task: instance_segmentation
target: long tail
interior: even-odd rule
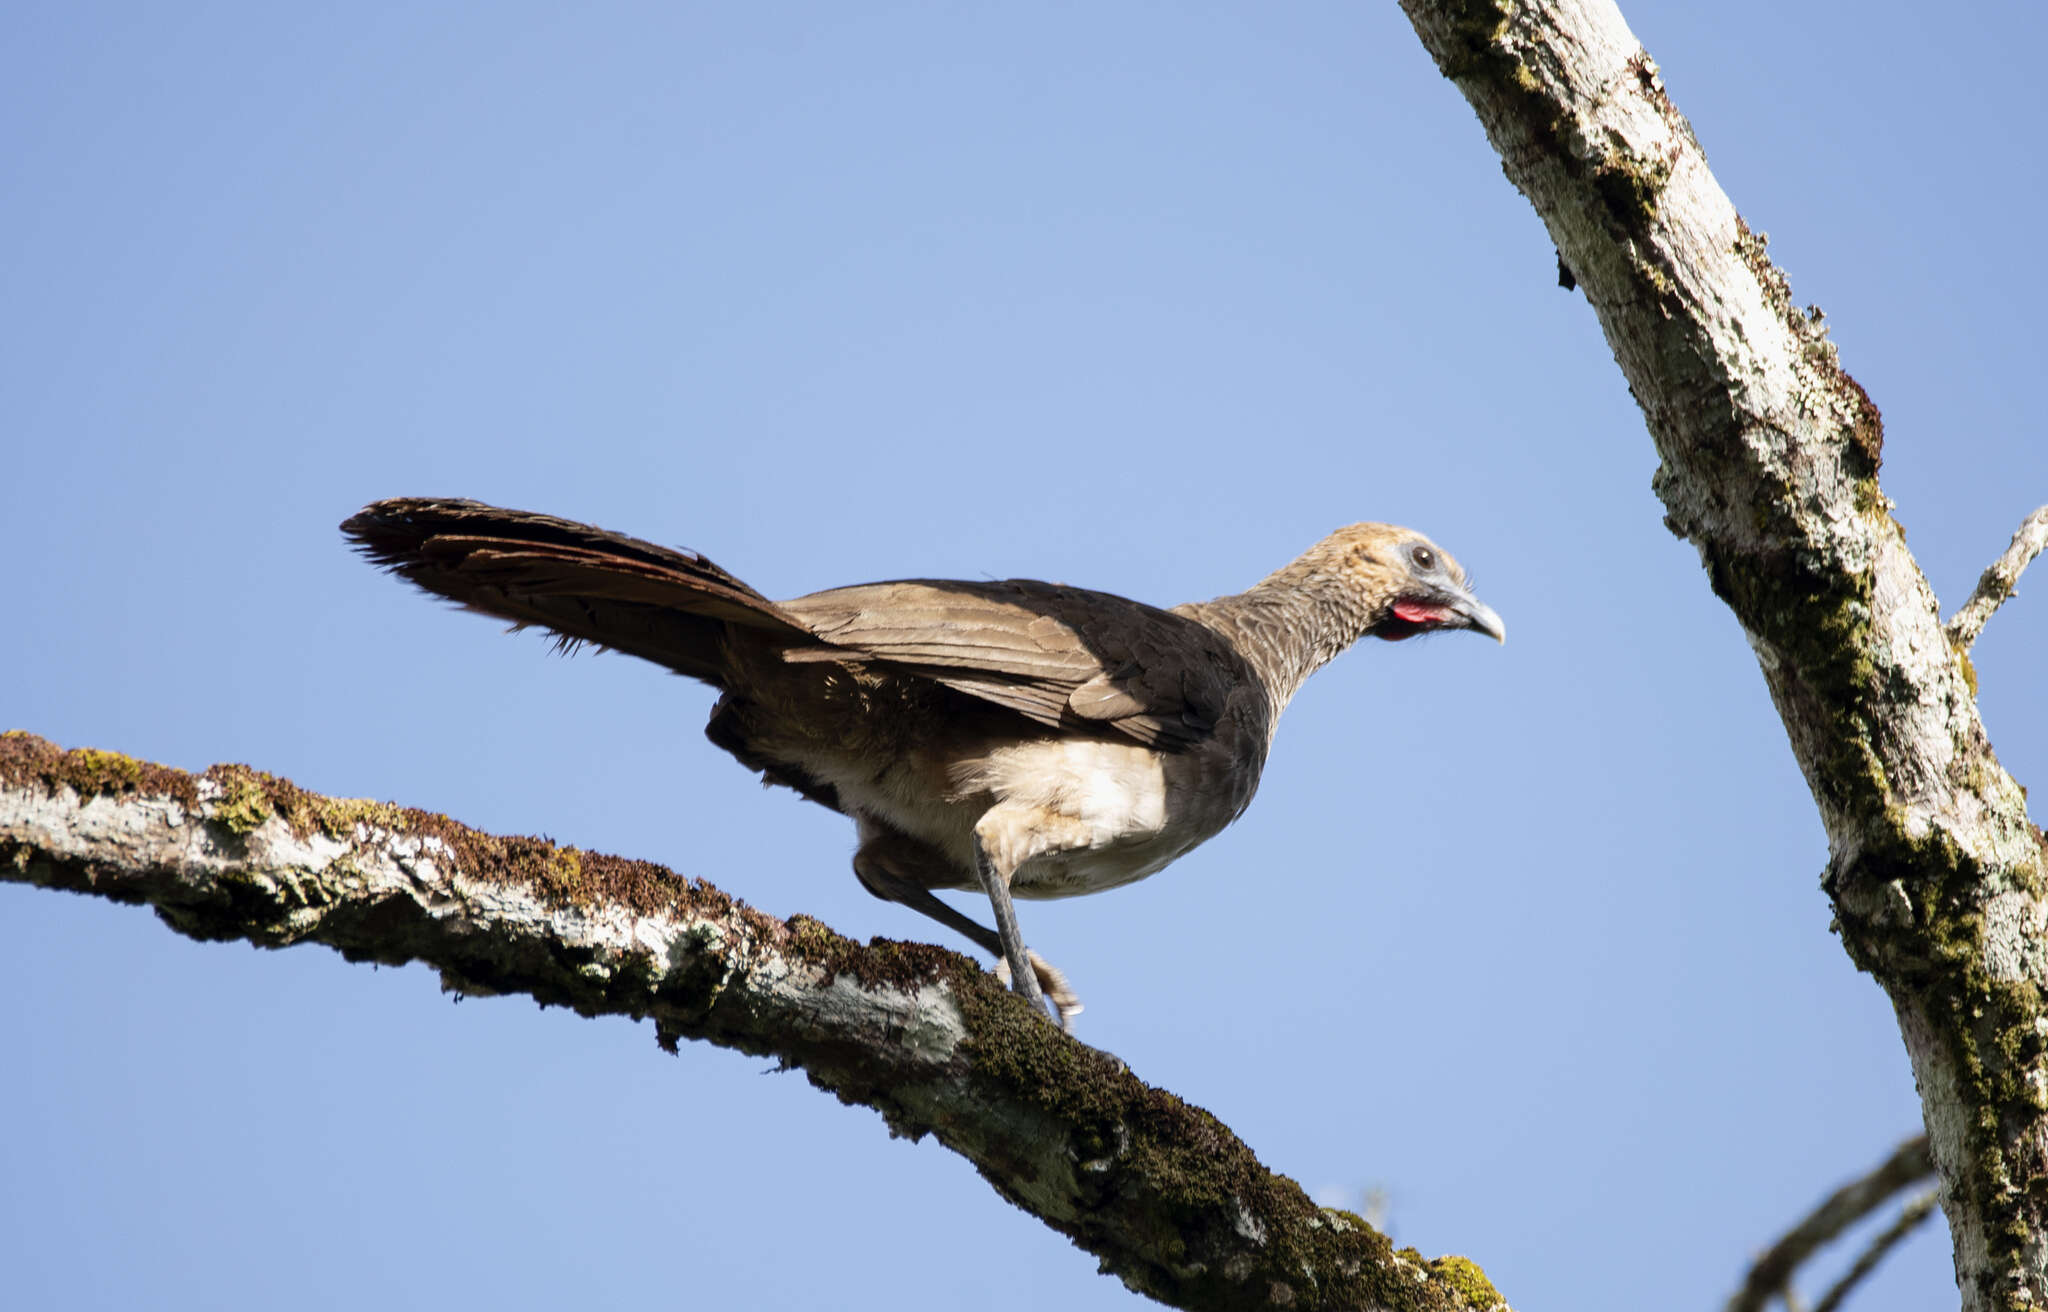
[[[569,520],[456,499],[398,498],[372,503],[340,526],[366,558],[430,592],[515,624],[544,626],[569,643],[591,643],[636,655],[716,685],[725,686],[725,626],[740,625],[806,645],[816,641],[808,629],[761,594],[695,552],[666,548]]]

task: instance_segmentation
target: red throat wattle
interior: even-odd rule
[[[1442,623],[1452,618],[1452,612],[1447,608],[1404,599],[1393,603],[1392,611],[1396,618],[1408,623],[1419,625],[1429,625]]]

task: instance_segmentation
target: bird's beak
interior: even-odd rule
[[[1459,593],[1448,608],[1457,618],[1457,623],[1450,627],[1463,627],[1491,636],[1504,645],[1505,633],[1503,621],[1494,610],[1468,593]]]
[[[1399,640],[1425,632],[1464,629],[1485,633],[1504,643],[1504,625],[1498,614],[1460,585],[1446,582],[1434,582],[1429,586],[1396,600],[1390,608],[1390,625],[1375,632],[1384,639]]]

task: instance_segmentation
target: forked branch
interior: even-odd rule
[[[1939,1189],[1930,1189],[1910,1200],[1891,1225],[1874,1237],[1846,1274],[1815,1304],[1813,1312],[1836,1312],[1849,1293],[1870,1274],[1891,1251],[1934,1215],[1939,1196]]]
[[[1727,1312],[1761,1312],[1772,1299],[1790,1287],[1795,1271],[1821,1248],[1904,1189],[1934,1174],[1926,1137],[1922,1134],[1902,1144],[1883,1162],[1863,1176],[1839,1188],[1783,1236],[1752,1264],[1742,1286],[1727,1304]]]

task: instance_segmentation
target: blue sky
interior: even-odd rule
[[[240,759],[330,793],[400,799],[477,824],[665,862],[780,916],[805,911],[854,936],[939,933],[855,884],[845,821],[758,785],[699,736],[709,692],[621,657],[558,658],[379,577],[344,550],[334,524],[383,495],[462,495],[549,511],[701,550],[774,596],[888,576],[1049,577],[1170,604],[1244,587],[1339,523],[1383,518],[1425,530],[1462,560],[1512,633],[1505,648],[1464,635],[1358,649],[1315,678],[1289,711],[1256,803],[1237,826],[1153,880],[1089,900],[1023,906],[1025,931],[1087,999],[1081,1036],[1226,1120],[1274,1167],[1343,1206],[1383,1190],[1399,1242],[1476,1258],[1519,1308],[1717,1307],[1757,1246],[1917,1127],[1918,1107],[1889,1006],[1828,933],[1823,836],[1743,638],[1649,492],[1652,448],[1582,296],[1558,291],[1545,233],[1392,5],[135,5],[14,3],[0,28],[0,400],[11,641],[0,658],[0,721],[189,768]],[[430,972],[177,939],[143,911],[1,886],[0,1264],[19,1307],[615,1306],[1125,1308],[1139,1303],[936,1145],[890,1141],[879,1119],[727,1051],[658,1052],[649,1027],[440,994]],[[1754,3],[1626,7],[1720,177],[1887,417],[1885,484],[1931,581],[1951,608],[2048,487],[2033,397],[2040,372],[2038,8]],[[2028,586],[1976,649],[1988,731],[2022,783],[2048,777],[2047,607]],[[1896,1257],[1858,1307],[1920,1309],[1954,1298],[1938,1225]]]

